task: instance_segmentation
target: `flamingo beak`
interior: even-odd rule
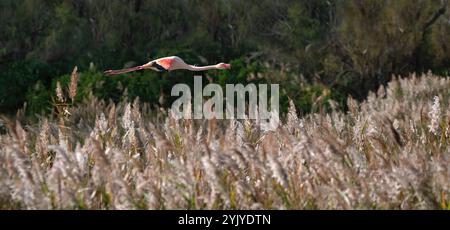
[[[231,69],[231,65],[229,64],[224,64],[225,69]]]

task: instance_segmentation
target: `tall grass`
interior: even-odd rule
[[[6,133],[0,135],[0,208],[5,209],[450,209],[450,165],[449,140],[450,112],[449,108],[450,80],[430,74],[420,76],[411,75],[408,79],[394,78],[388,85],[369,95],[366,101],[360,103],[348,98],[348,112],[334,111],[325,114],[315,113],[299,118],[292,102],[282,125],[276,131],[264,131],[254,120],[174,120],[168,111],[154,111],[137,99],[133,103],[123,102],[116,104],[100,101],[93,97],[73,106],[64,103],[55,116],[41,117],[39,122],[30,124],[3,118],[1,122],[6,126]],[[64,94],[58,88],[58,102],[65,102]],[[77,89],[71,88],[68,95],[73,99]],[[76,69],[71,78],[76,80]]]

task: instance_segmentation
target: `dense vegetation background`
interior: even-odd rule
[[[287,108],[287,97],[292,98],[300,112],[308,112],[315,108],[315,104],[331,99],[343,106],[348,94],[358,99],[364,98],[369,90],[375,89],[389,80],[394,73],[404,75],[411,72],[425,72],[429,70],[444,76],[448,75],[450,63],[450,2],[445,0],[399,0],[393,1],[371,0],[311,0],[297,1],[247,0],[188,1],[102,0],[18,0],[0,0],[0,113],[13,113],[27,101],[27,114],[49,112],[51,97],[58,80],[63,86],[67,84],[71,70],[77,65],[80,72],[78,98],[84,97],[92,90],[96,97],[118,101],[124,98],[132,99],[138,96],[144,101],[168,106],[171,98],[161,101],[170,94],[170,87],[177,82],[193,82],[192,73],[181,71],[163,75],[149,71],[108,78],[101,75],[102,70],[144,63],[150,59],[166,55],[177,55],[193,64],[204,64],[225,61],[232,63],[233,69],[229,72],[211,71],[203,75],[215,83],[259,82],[280,83],[282,103]]]

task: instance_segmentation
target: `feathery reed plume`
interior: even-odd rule
[[[430,118],[429,131],[435,135],[436,135],[438,130],[441,117],[441,113],[439,97],[437,96],[435,96],[433,105],[431,106],[431,110],[429,113]]]
[[[286,125],[289,131],[289,132],[293,133],[295,130],[299,125],[299,120],[298,118],[296,109],[294,104],[292,100],[289,100],[289,106],[288,110],[287,119]]]
[[[73,103],[75,99],[77,92],[77,83],[78,79],[77,66],[75,66],[71,74],[70,78],[70,82],[68,88],[68,92],[70,99],[71,97],[72,103]]]
[[[63,93],[60,82],[58,80],[56,84],[56,89],[55,89],[58,102],[62,103],[62,102],[66,101],[64,99]]]
[[[270,168],[272,171],[273,178],[275,178],[277,182],[285,188],[288,188],[288,184],[287,175],[283,169],[283,168],[279,162],[273,155],[274,154],[268,154],[268,160]]]
[[[124,129],[128,130],[131,126],[131,121],[132,123],[131,116],[131,107],[130,103],[127,103],[125,107],[125,108],[122,119],[122,125]]]

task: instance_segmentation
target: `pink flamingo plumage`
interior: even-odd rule
[[[219,63],[215,65],[201,66],[196,66],[187,64],[180,58],[176,56],[168,56],[170,57],[165,57],[153,60],[143,65],[117,70],[108,70],[103,73],[106,75],[114,75],[126,73],[141,70],[149,69],[160,72],[176,70],[183,69],[193,71],[203,71],[213,69],[230,69],[232,65],[225,63]]]

